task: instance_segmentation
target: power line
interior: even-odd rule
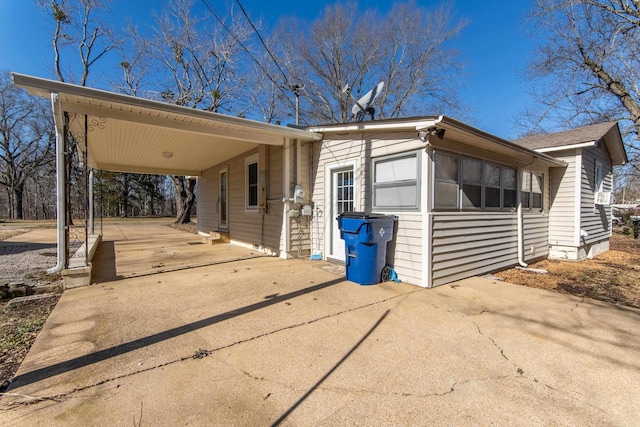
[[[288,95],[284,90],[275,80],[264,67],[261,62],[257,60],[240,39],[236,35],[226,24],[215,11],[211,5],[209,4],[208,0],[201,0],[204,5],[210,12],[215,18],[223,27],[243,49],[249,56],[259,67],[262,71],[268,78],[282,93],[289,102],[295,109],[295,106],[291,100]],[[276,64],[282,73],[282,71],[280,68],[276,62]],[[286,74],[285,76],[285,82],[286,80]]]
[[[245,10],[240,1],[241,0],[236,0],[236,2],[240,8],[245,17],[253,29],[258,38],[265,49],[284,78],[285,83],[288,84],[288,78],[280,66],[278,62],[275,57],[267,46],[264,40],[260,34]]]

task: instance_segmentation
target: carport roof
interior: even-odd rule
[[[76,85],[13,73],[13,81],[16,86],[26,89],[30,94],[47,98],[58,95],[60,113],[65,112],[69,114],[69,128],[80,144],[87,143],[87,164],[94,169],[128,172],[200,176],[203,171],[263,144],[268,145],[283,146],[286,139],[295,139],[303,141],[321,140],[321,135],[312,131],[287,127],[154,101]]]

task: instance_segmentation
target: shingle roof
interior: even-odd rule
[[[571,130],[548,134],[535,135],[519,139],[513,142],[517,144],[533,150],[544,148],[558,147],[596,141],[603,137],[612,127],[616,126],[617,122],[608,122],[604,123],[591,125]]]

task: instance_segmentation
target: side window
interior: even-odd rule
[[[394,209],[405,210],[419,210],[420,206],[420,172],[418,151],[407,154],[397,155],[374,159],[373,164],[373,210],[390,210]]]
[[[433,155],[434,171],[434,209],[476,209],[497,210],[501,209],[512,210],[517,206],[518,186],[518,173],[516,168],[495,163],[476,158],[468,157],[440,151],[435,151]]]
[[[485,208],[501,208],[501,166],[489,163],[485,163]]]
[[[434,204],[435,208],[459,208],[458,195],[459,191],[458,182],[459,173],[458,164],[458,156],[444,152],[438,151],[434,152],[435,180],[434,190],[435,194],[434,199]]]
[[[603,182],[602,165],[600,161],[596,159],[594,167],[594,179],[595,185],[594,192],[598,192],[603,191]]]
[[[532,178],[531,192],[532,194],[532,208],[542,210],[543,206],[543,175],[533,173],[531,174]]]
[[[245,159],[245,177],[246,187],[245,189],[246,193],[245,197],[247,210],[258,210],[258,191],[259,187],[258,176],[259,176],[258,169],[258,156],[255,155]]]
[[[532,207],[531,202],[531,172],[527,171],[523,171],[523,174],[521,190],[521,200],[523,209],[529,209]]]
[[[502,185],[503,197],[503,207],[508,208],[515,208],[517,205],[517,169],[508,167],[502,167],[503,175],[503,181]]]
[[[522,209],[532,209],[543,210],[543,199],[544,179],[542,174],[528,171],[523,171],[523,174],[521,190]]]
[[[480,160],[471,158],[463,157],[462,160],[462,208],[482,208],[482,163]]]

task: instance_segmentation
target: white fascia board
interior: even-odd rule
[[[320,126],[316,127],[310,127],[309,130],[313,132],[322,133],[352,132],[356,131],[379,130],[396,130],[400,129],[409,130],[419,130],[434,126],[439,122],[436,120],[430,120],[428,121],[402,122],[403,123],[386,123],[364,122],[345,124],[341,126],[328,126],[324,127]]]
[[[596,141],[591,141],[577,144],[565,145],[563,146],[551,147],[536,149],[533,151],[544,153],[562,151],[597,146]]]
[[[16,73],[11,73],[14,85],[26,89],[30,94],[48,98],[52,92],[59,92],[61,100],[66,95],[73,98],[73,102],[81,104],[80,111],[84,107],[92,105],[113,104],[108,108],[112,110],[120,108],[125,112],[130,106],[137,110],[147,110],[156,113],[174,114],[243,128],[248,132],[259,131],[274,134],[280,137],[286,137],[304,140],[321,140],[321,135],[308,130],[288,127],[207,111],[190,108],[153,100],[145,99],[98,89],[45,79]]]

